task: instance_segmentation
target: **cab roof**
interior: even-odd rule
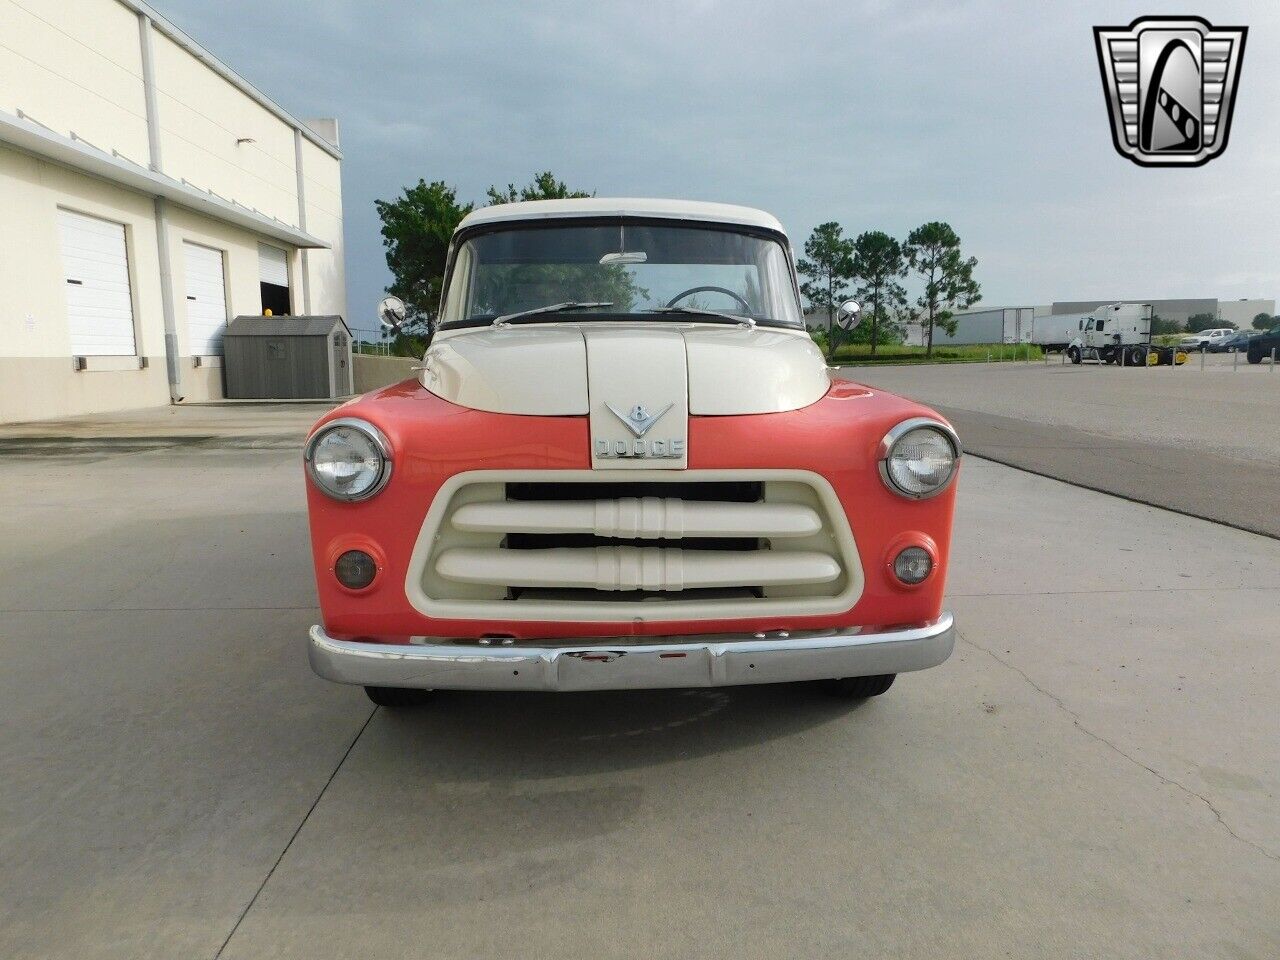
[[[536,219],[596,217],[627,217],[689,220],[756,227],[786,235],[781,223],[771,215],[755,208],[719,203],[681,200],[632,198],[590,198],[527,201],[479,208],[465,217],[459,225],[459,230],[495,223]]]

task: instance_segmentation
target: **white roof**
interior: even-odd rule
[[[464,218],[458,229],[489,223],[534,219],[580,217],[614,217],[621,216],[691,220],[758,227],[785,234],[783,227],[775,217],[761,210],[728,204],[683,200],[592,197],[588,198],[527,201],[479,208]]]

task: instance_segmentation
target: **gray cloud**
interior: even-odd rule
[[[297,116],[338,116],[343,130],[345,211],[351,321],[367,330],[387,276],[373,203],[421,177],[455,183],[463,197],[480,199],[490,183],[524,182],[542,168],[599,195],[670,196],[738,202],[769,209],[786,223],[798,248],[815,223],[834,218],[852,232],[879,227],[899,236],[926,219],[948,219],[980,262],[985,303],[995,305],[1110,296],[1275,296],[1274,214],[1280,182],[1280,104],[1274,96],[1280,69],[1269,42],[1280,23],[1280,10],[1269,5],[1203,4],[1196,11],[1215,23],[1246,23],[1251,30],[1229,150],[1206,167],[1190,170],[1143,170],[1114,154],[1090,28],[1153,12],[1133,5],[965,2],[913,3],[610,2],[467,3],[349,0],[263,3],[259,0],[155,0],[165,14]]]

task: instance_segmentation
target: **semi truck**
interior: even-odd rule
[[[1088,313],[1058,314],[1035,318],[1031,342],[1047,350],[1065,350],[1069,360],[1075,365],[1087,360],[1131,366],[1165,365],[1186,362],[1186,353],[1176,348],[1156,345],[1151,342],[1152,305],[1137,303],[1116,303],[1099,307]]]

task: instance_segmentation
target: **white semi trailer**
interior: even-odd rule
[[[1116,303],[1099,307],[1088,313],[1051,315],[1036,318],[1031,341],[1047,350],[1064,350],[1073,365],[1088,360],[1132,366],[1164,365],[1185,362],[1186,355],[1171,347],[1153,345],[1151,341],[1152,305],[1137,303]]]
[[[1054,314],[1035,316],[1031,335],[1031,343],[1038,345],[1047,352],[1064,352],[1070,344],[1083,330],[1085,317],[1091,317],[1092,313],[1074,314]]]

